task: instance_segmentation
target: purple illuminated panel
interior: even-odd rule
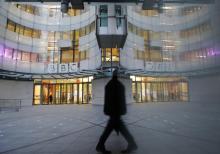
[[[220,55],[220,51],[217,51],[211,48],[209,49],[208,50],[207,56],[208,55],[210,57],[216,56]]]
[[[3,57],[8,58],[12,58],[13,49],[7,48],[5,48],[5,56]]]
[[[2,44],[0,44],[0,56],[3,56],[4,52],[4,48]]]

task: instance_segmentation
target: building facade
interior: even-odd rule
[[[220,4],[218,1],[208,4],[177,4],[165,3],[160,11],[155,9],[151,10],[143,10],[141,4],[123,3],[92,3],[90,4],[84,3],[84,10],[70,9],[65,14],[60,11],[60,3],[21,3],[0,1],[0,72],[1,82],[11,79],[15,82],[25,81],[33,85],[32,90],[31,102],[35,105],[46,104],[102,104],[105,96],[102,92],[105,85],[111,76],[111,73],[114,68],[120,69],[120,79],[126,87],[126,98],[128,103],[135,102],[186,102],[190,101],[190,88],[189,84],[191,77],[209,76],[216,74],[220,71],[220,46],[219,13],[218,8]]]

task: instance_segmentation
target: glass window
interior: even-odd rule
[[[79,54],[80,54],[79,50],[74,50],[74,62],[79,62],[80,60]]]
[[[100,27],[107,27],[108,25],[108,10],[107,5],[100,5],[99,13],[100,15]]]
[[[92,23],[91,23],[90,27],[91,25],[91,31],[92,33],[95,29],[95,22],[94,22]]]
[[[119,60],[119,49],[117,48],[112,48],[112,61],[118,62]]]
[[[70,33],[68,32],[63,32],[63,39],[66,40],[70,40]]]
[[[81,37],[85,35],[85,27],[81,27],[83,28],[80,28],[80,35]]]
[[[16,27],[15,32],[20,34],[20,30],[21,26],[22,25],[16,24]]]
[[[33,38],[40,38],[41,35],[40,30],[33,30],[33,35],[32,33]]]
[[[75,30],[75,40],[78,40],[79,38],[79,30]]]
[[[34,103],[35,105],[40,104],[41,88],[41,86],[39,85],[35,85],[34,88]]]
[[[24,36],[32,37],[32,29],[25,27],[24,34]]]
[[[61,59],[61,63],[68,63],[73,62],[73,52],[75,51],[68,49],[70,50],[63,50],[62,52]]]
[[[86,26],[86,34],[87,36],[90,32],[90,25]]]
[[[30,53],[28,52],[22,52],[22,61],[30,61]]]
[[[66,13],[70,16],[76,16],[76,10],[72,9],[68,9],[68,13]]]
[[[5,58],[10,58],[11,60],[13,53],[13,49],[9,48],[5,48]]]
[[[7,29],[11,31],[15,31],[15,23],[9,20],[7,22]]]
[[[19,30],[19,34],[24,35],[24,26],[21,26],[20,24],[19,28],[20,26]]]
[[[13,59],[16,60],[21,60],[21,52],[17,50],[14,50],[13,55]]]
[[[31,53],[31,62],[38,62],[38,54],[36,53]]]
[[[4,46],[0,44],[0,56],[3,56],[4,54]]]
[[[80,60],[85,60],[86,58],[86,52],[84,51],[82,52],[80,52]]]

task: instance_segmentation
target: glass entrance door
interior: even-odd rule
[[[40,82],[34,81],[36,82],[34,86],[34,93],[33,104],[85,104],[89,103],[92,97],[92,86],[91,82],[93,78],[94,77],[90,76],[88,77],[79,78],[56,80],[43,80]]]
[[[76,104],[78,103],[78,84],[73,84],[73,94],[72,92],[73,98],[73,103]]]
[[[67,104],[72,104],[73,102],[73,93],[72,95],[73,91],[72,84],[67,84]]]
[[[33,103],[37,105],[40,104],[40,100],[41,96],[40,98],[41,90],[41,86],[39,85],[35,85],[34,88],[34,102]]]
[[[83,85],[83,102],[84,104],[88,102],[88,85],[89,84],[85,83]]]
[[[177,101],[188,101],[188,83],[186,82],[143,82],[137,81],[139,82],[133,82],[132,85],[132,89],[133,97],[136,102],[168,102]]]
[[[55,84],[52,84],[48,85],[48,94],[49,92],[48,100],[48,104],[55,104],[56,100],[56,85]]]

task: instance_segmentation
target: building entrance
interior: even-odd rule
[[[72,79],[58,80],[43,80],[39,82],[35,81],[34,92],[34,99],[33,104],[45,104],[49,105],[50,104],[86,104],[90,102],[92,95],[92,87],[91,83],[92,77],[87,77],[83,78]]]
[[[187,101],[189,100],[188,95],[188,82],[185,78],[173,77],[162,78],[160,77],[139,77],[133,76],[131,77],[132,81],[132,92],[135,102],[168,102]]]

